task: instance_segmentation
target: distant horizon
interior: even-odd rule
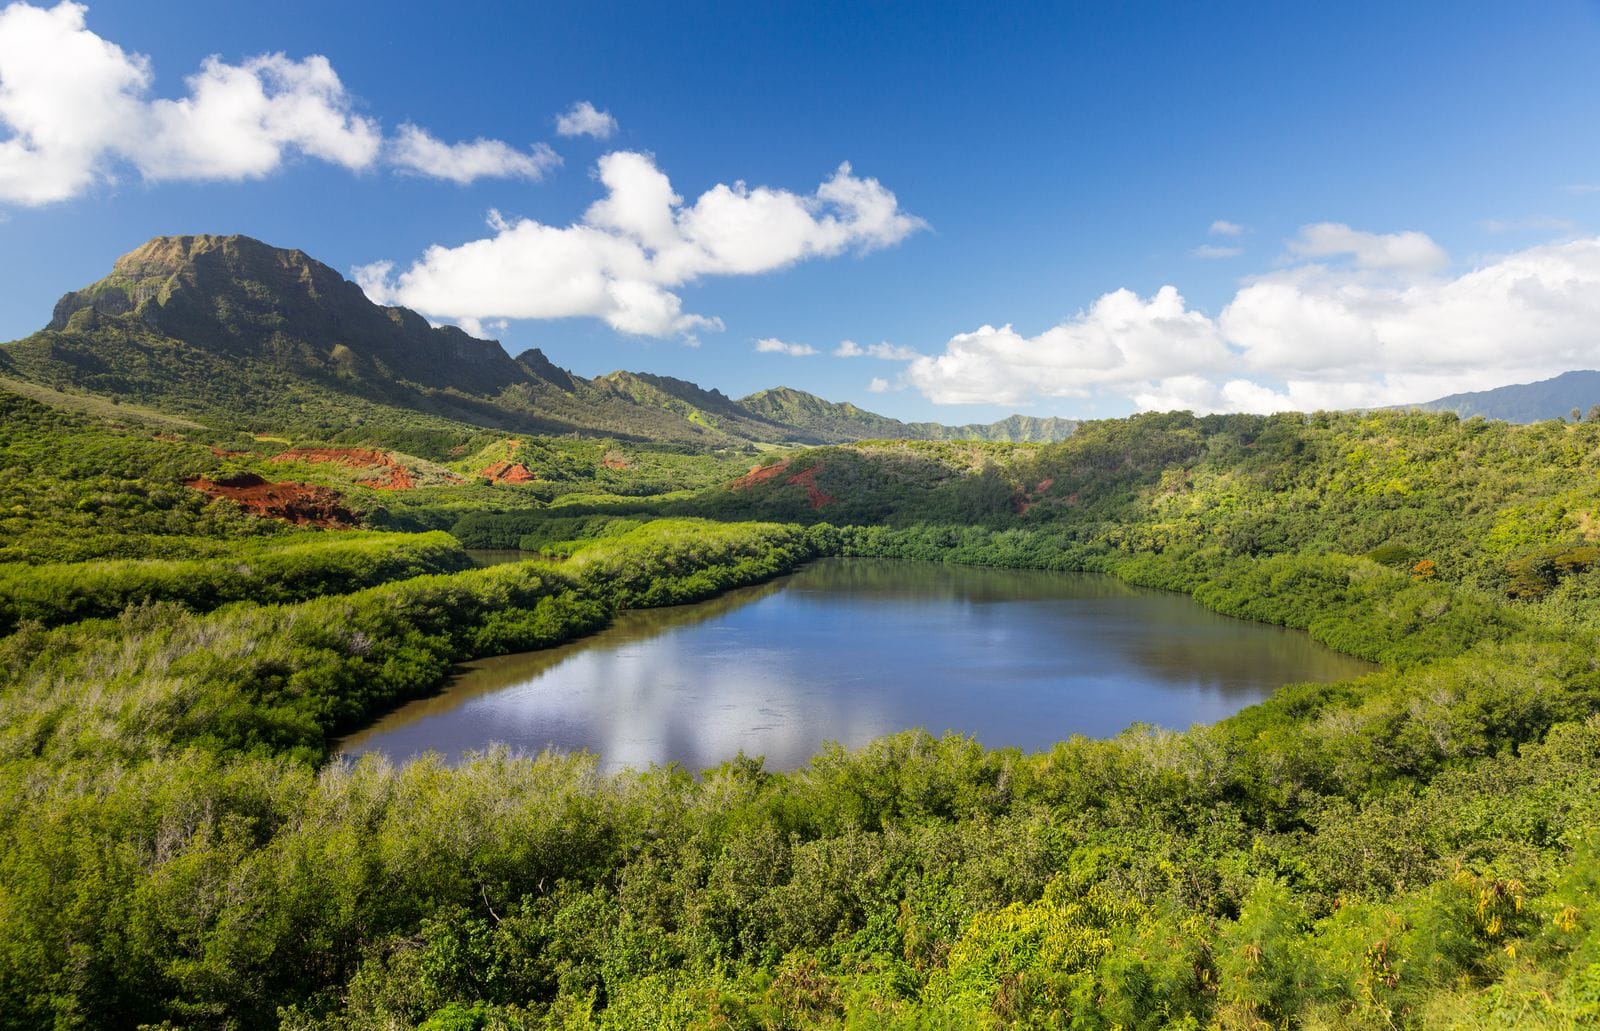
[[[150,238],[202,228],[302,250],[389,302],[591,377],[619,368],[681,378],[739,397],[780,384],[909,422],[986,423],[1014,414],[1086,420],[1146,410],[1255,411],[1383,407],[1538,381],[1600,364],[1600,139],[1590,131],[1600,108],[1587,67],[1600,41],[1600,7],[1571,0],[1526,12],[1439,4],[1295,11],[1261,3],[1218,12],[1153,2],[1110,10],[860,9],[846,5],[764,12],[720,5],[668,10],[455,11],[447,33],[428,9],[300,4],[235,12],[185,0],[147,11],[75,2],[0,5],[0,232],[8,256],[0,338],[13,341],[44,326],[54,300],[103,276],[115,258]]]

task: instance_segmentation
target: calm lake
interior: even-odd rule
[[[340,744],[346,756],[378,750],[398,761],[433,749],[451,760],[499,741],[532,753],[547,747],[595,752],[607,770],[675,761],[697,770],[744,752],[764,755],[771,770],[800,766],[829,739],[853,747],[887,733],[914,727],[970,734],[986,745],[1039,749],[1074,734],[1110,737],[1136,721],[1178,728],[1225,717],[1289,682],[1349,678],[1376,668],[1322,646],[1303,633],[1219,616],[1178,594],[1139,589],[1105,575],[1000,570],[881,560],[822,560],[784,578],[696,605],[625,613],[606,631],[562,647],[468,663],[442,694],[408,704]]]

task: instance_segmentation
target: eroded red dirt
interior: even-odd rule
[[[1013,507],[1016,514],[1021,515],[1025,514],[1041,500],[1041,496],[1053,486],[1054,478],[1047,478],[1040,481],[1031,491],[1020,487],[1017,494],[1013,499]],[[1073,496],[1073,504],[1077,496]]]
[[[620,470],[626,469],[630,466],[626,459],[620,456],[607,455],[602,460],[602,465],[606,468]]]
[[[358,485],[385,490],[414,490],[416,483],[412,471],[398,462],[391,453],[359,448],[292,448],[272,457],[271,462],[302,461],[316,463],[333,463],[353,468],[378,470],[378,475],[357,481]]]
[[[791,476],[786,480],[787,484],[804,486],[812,509],[819,509],[836,500],[834,496],[828,494],[819,488],[815,482],[815,477],[825,466],[817,465]]]
[[[256,516],[280,519],[300,525],[312,525],[330,528],[355,527],[359,521],[355,513],[345,506],[337,493],[327,488],[292,482],[270,483],[254,473],[241,473],[214,481],[203,477],[185,480],[184,485],[197,490],[213,499],[228,498]]]
[[[731,489],[738,490],[746,490],[760,483],[773,479],[786,471],[790,463],[790,459],[784,459],[770,465],[763,466],[759,465],[753,466],[749,472],[733,481],[730,485]]]
[[[535,474],[522,463],[505,462],[490,465],[481,470],[479,475],[488,479],[494,484],[509,483],[514,484],[531,482],[536,479]]]

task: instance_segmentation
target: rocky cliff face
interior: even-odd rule
[[[493,341],[478,340],[454,327],[435,328],[414,311],[374,305],[354,283],[301,251],[273,247],[248,237],[199,235],[156,238],[120,258],[107,278],[63,297],[56,306],[50,329],[73,329],[73,318],[85,308],[105,317],[133,318],[164,335],[205,349],[239,357],[266,357],[320,372],[398,380],[425,386],[489,395],[529,375]]]

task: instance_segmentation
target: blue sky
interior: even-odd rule
[[[780,382],[901,417],[964,423],[1008,414],[1115,415],[1141,408],[1265,409],[1411,401],[1600,363],[1600,7],[1593,3],[1013,5],[602,5],[281,3],[265,5],[172,2],[41,9],[78,34],[44,34],[13,5],[0,18],[1,339],[41,327],[59,294],[100,277],[117,255],[158,233],[241,232],[304,250],[347,274],[388,261],[370,291],[444,321],[474,321],[515,353],[532,345],[584,375],[623,367],[680,376],[737,395]],[[214,140],[201,120],[169,119],[160,148],[88,127],[97,97],[71,98],[24,66],[28,55],[89,34],[146,77],[119,94],[140,117],[190,94],[207,58],[290,92],[274,72],[323,55],[340,91],[321,95],[345,127],[336,141],[266,125],[271,157],[251,166],[251,139]],[[708,191],[742,182],[813,220],[733,245],[709,204],[693,230],[685,214]],[[396,140],[409,123],[445,147],[479,139],[505,141],[470,184],[402,166]],[[608,195],[646,199],[662,175],[683,202],[664,207],[678,259],[631,214],[601,225],[585,212]],[[585,266],[629,300],[562,317],[498,317],[585,309],[547,302],[566,261]],[[556,118],[584,101],[616,120],[610,136],[559,135]],[[815,196],[829,180],[878,205],[870,211]],[[81,185],[59,189],[66,166],[84,173]]]

